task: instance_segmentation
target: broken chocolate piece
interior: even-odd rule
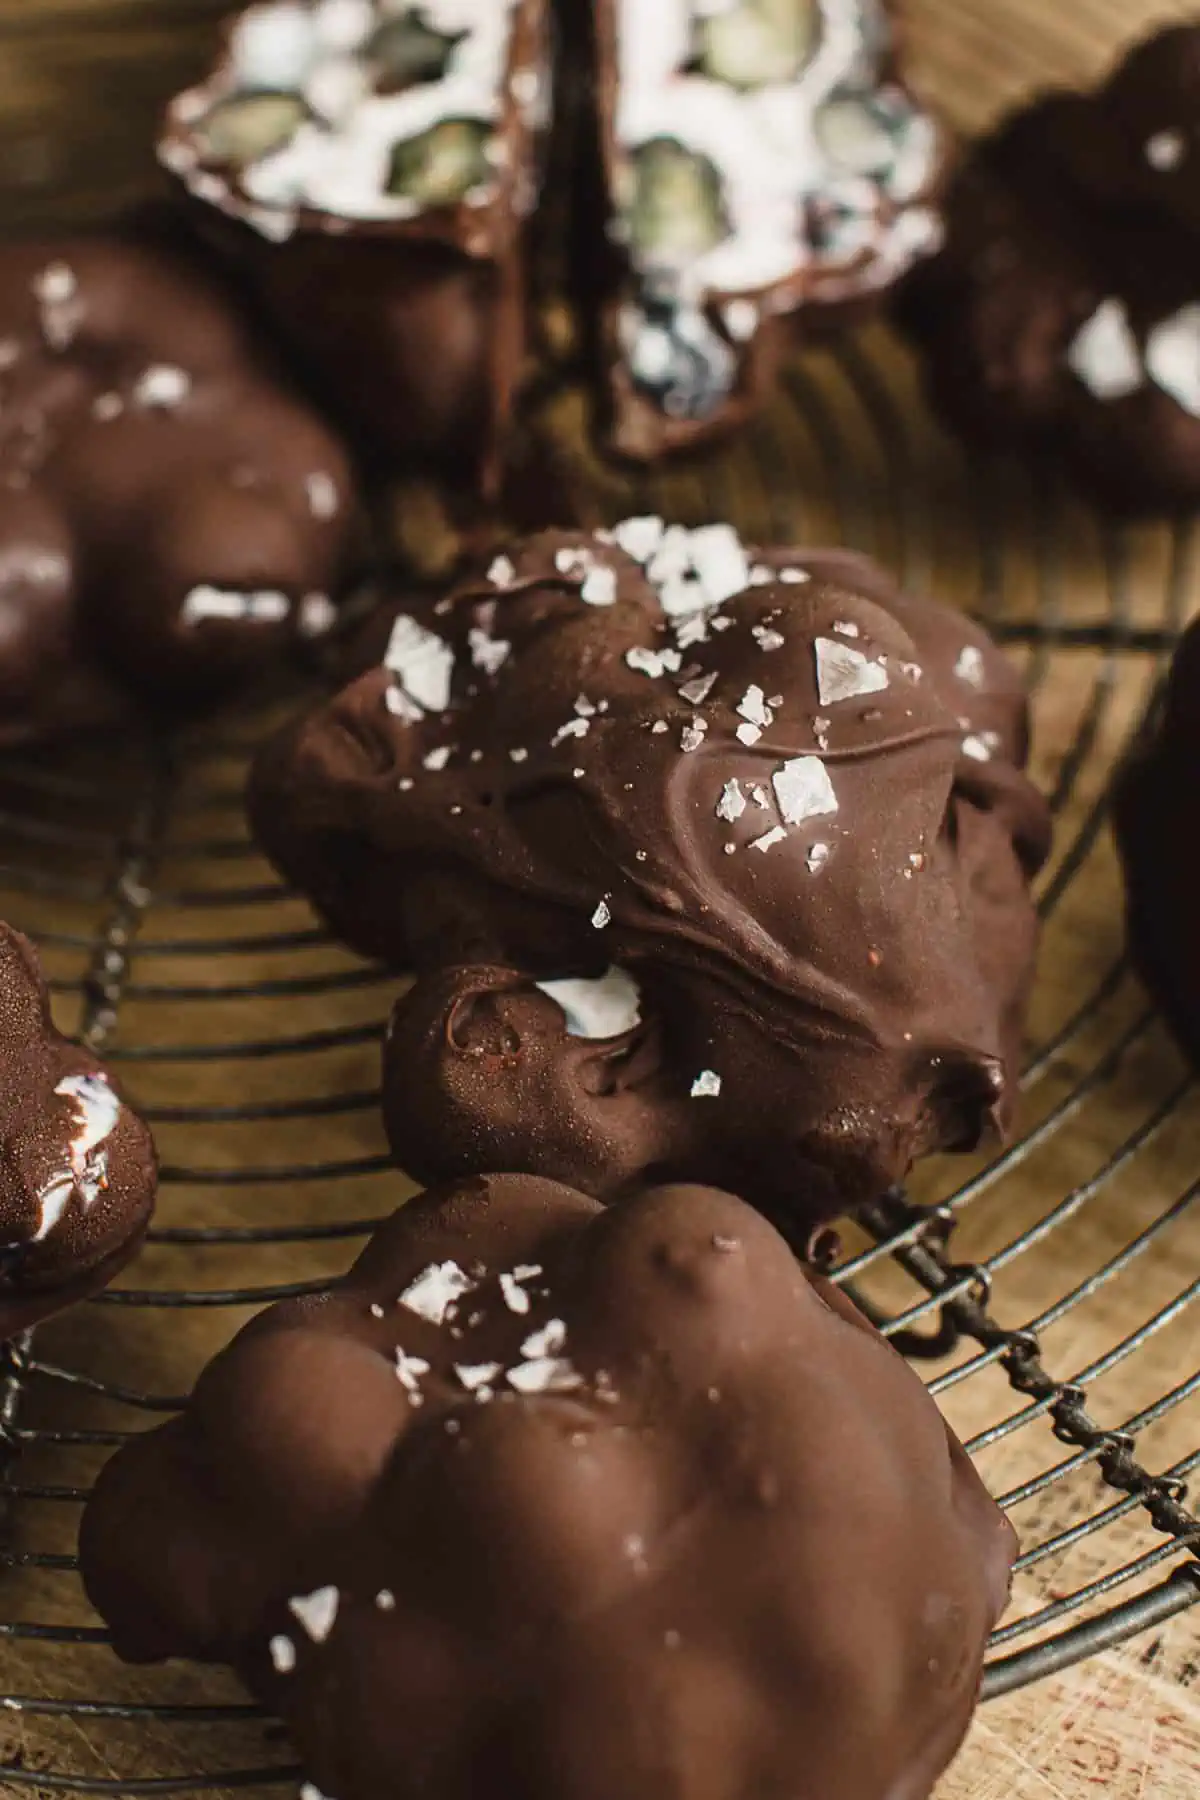
[[[614,448],[640,461],[696,443],[740,421],[763,394],[783,344],[782,317],[823,311],[882,291],[937,244],[939,227],[932,205],[944,157],[940,131],[904,86],[898,70],[889,16],[881,0],[738,0],[718,9],[692,0],[596,0],[595,15],[601,177],[608,215],[595,223],[612,240],[609,256],[590,259],[589,279],[603,282],[602,317],[596,344]]]
[[[287,343],[331,410],[392,466],[451,473],[487,498],[493,496],[526,354],[528,224],[538,197],[549,108],[550,58],[547,0],[501,0],[483,9],[471,0],[427,0],[399,9],[371,0],[349,9],[331,0],[298,11],[288,0],[266,0],[235,19],[216,67],[205,83],[178,96],[169,110],[159,155],[203,209],[207,234],[249,275]],[[287,114],[264,108],[261,85],[292,97],[295,124],[282,141],[260,149],[251,130],[213,132],[213,121],[244,116],[276,126]]]

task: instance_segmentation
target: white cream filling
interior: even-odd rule
[[[876,216],[883,189],[900,206],[917,197],[931,178],[937,151],[937,130],[895,90],[890,90],[910,126],[891,163],[876,161],[887,140],[883,127],[864,120],[855,130],[853,113],[876,89],[891,40],[887,21],[872,0],[821,0],[816,50],[795,79],[749,90],[736,89],[701,73],[686,73],[697,19],[734,10],[733,0],[618,0],[620,99],[614,128],[618,150],[629,155],[654,138],[670,138],[709,160],[720,174],[729,231],[725,239],[686,267],[670,270],[685,301],[713,292],[745,293],[779,284],[810,261],[804,212],[807,201],[833,199],[844,216],[835,247],[815,259],[843,262],[860,250],[872,250],[899,270],[931,242],[927,218],[916,232],[907,227],[903,213],[891,226],[881,226]],[[819,115],[833,101],[838,107],[824,142],[819,129]],[[652,258],[641,255],[643,267],[654,267]]]
[[[68,1144],[69,1167],[47,1184],[38,1197],[41,1218],[32,1242],[43,1242],[60,1223],[77,1191],[86,1209],[91,1207],[104,1189],[108,1170],[107,1152],[102,1149],[118,1124],[123,1107],[105,1077],[100,1074],[83,1074],[64,1077],[53,1090],[55,1095],[73,1100],[80,1126]]]
[[[198,123],[194,102],[198,96],[208,106],[263,92],[301,94],[320,117],[302,122],[284,146],[243,166],[239,179],[246,196],[272,216],[305,207],[355,221],[394,221],[418,216],[422,206],[408,197],[387,193],[395,147],[450,119],[492,124],[501,117],[517,0],[343,0],[324,0],[312,8],[287,0],[247,11],[234,32],[229,69],[222,82],[179,99],[176,115],[190,124]],[[439,34],[463,39],[449,51],[444,77],[391,95],[371,92],[365,49],[378,27],[411,13]],[[166,158],[193,186],[204,179],[190,151],[174,152],[167,146]],[[540,84],[525,82],[516,96],[532,120],[541,101]],[[467,200],[489,198],[491,180]],[[501,148],[494,140],[489,151],[497,159]]]
[[[568,1036],[588,1040],[609,1040],[625,1035],[636,1028],[641,1021],[641,996],[638,984],[628,972],[613,966],[603,977],[596,979],[574,978],[535,984],[539,990],[557,1004],[565,1015]]]

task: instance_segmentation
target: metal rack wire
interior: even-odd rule
[[[1192,1342],[1200,1263],[1187,1223],[1200,1183],[1200,1126],[1191,1081],[1122,964],[1115,878],[1105,834],[1107,772],[1141,726],[1193,594],[1193,529],[1187,522],[1151,533],[1106,531],[1041,476],[963,469],[913,405],[907,367],[880,333],[797,361],[784,396],[728,467],[629,495],[630,505],[732,517],[771,541],[837,539],[884,552],[910,579],[954,592],[1022,658],[1048,739],[1039,765],[1061,824],[1058,849],[1041,894],[1050,974],[1035,1016],[1020,1136],[985,1166],[936,1166],[860,1220],[837,1268],[921,1369],[1023,1533],[1015,1606],[993,1643],[984,1691],[996,1696],[1147,1631],[1200,1602],[1200,1517],[1186,1506],[1186,1482],[1200,1462],[1200,1359]],[[0,763],[0,910],[40,939],[64,1021],[111,1062],[158,1130],[164,1159],[162,1212],[145,1258],[114,1293],[7,1349],[0,1364],[0,1495],[8,1509],[0,1565],[0,1638],[21,1690],[0,1696],[4,1786],[109,1794],[216,1793],[295,1780],[277,1731],[215,1673],[122,1670],[80,1596],[73,1550],[78,1507],[108,1449],[177,1408],[196,1370],[254,1307],[318,1286],[410,1189],[389,1167],[377,1118],[375,1048],[396,982],[339,951],[257,857],[239,812],[240,775],[264,714],[175,740],[126,744],[118,760],[12,758]]]

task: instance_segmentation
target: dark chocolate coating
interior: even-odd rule
[[[385,1070],[386,1112],[397,1157],[422,1180],[506,1167],[548,1175],[613,1200],[649,1176],[721,1182],[775,1214],[823,1219],[880,1193],[927,1150],[970,1147],[1008,1118],[1037,935],[1028,882],[1048,849],[1048,811],[1025,777],[1026,707],[1015,673],[980,630],[952,611],[901,594],[876,566],[844,553],[750,552],[758,580],[714,615],[706,637],[657,678],[630,664],[675,643],[651,580],[616,544],[580,534],[545,534],[511,550],[511,586],[471,580],[436,608],[431,622],[456,654],[450,708],[412,725],[388,710],[389,672],[376,668],[268,747],[252,783],[251,812],[266,851],[354,948],[421,976],[394,1016]],[[562,1012],[533,983],[603,975],[611,965],[629,972],[642,991],[641,1026],[617,1042],[568,1040]],[[815,658],[817,644],[857,656],[886,688],[822,705]],[[772,782],[793,761],[800,776],[831,783],[837,808],[786,826]],[[753,686],[781,704],[757,745],[739,708]],[[588,567],[617,585],[611,607],[582,601]],[[512,648],[493,676],[473,664],[489,637]],[[745,804],[732,822],[716,812],[729,782]],[[692,1098],[693,1083],[708,1070],[723,1083],[719,1096]]]
[[[1183,323],[1191,343],[1191,311],[1200,299],[1200,224],[1195,198],[1195,168],[1200,149],[1193,96],[1200,80],[1200,27],[1183,27],[1141,45],[1096,95],[1052,95],[1011,119],[974,151],[946,196],[947,242],[940,256],[916,270],[901,295],[900,318],[920,345],[932,402],[955,430],[983,445],[1028,443],[1061,457],[1103,500],[1123,510],[1172,509],[1200,500],[1200,388],[1186,395],[1156,374],[1155,335]],[[1110,375],[1129,361],[1130,378],[1109,388],[1078,372],[1079,335],[1103,308],[1115,315],[1125,346],[1118,361],[1096,352],[1097,372]]]
[[[0,1043],[3,1047],[4,1075],[0,1105],[0,1339],[7,1339],[107,1285],[139,1247],[151,1215],[156,1189],[156,1158],[149,1131],[135,1113],[121,1101],[95,1057],[65,1040],[52,1024],[47,993],[32,945],[15,930],[0,924]]]
[[[321,422],[264,371],[262,357],[225,295],[192,263],[149,243],[83,237],[8,246],[0,252],[0,690],[4,702],[0,739],[112,718],[133,703],[164,710],[209,702],[276,667],[317,623],[328,629],[355,517],[346,453]],[[270,595],[271,617],[188,617],[187,598],[207,589],[235,596]]]
[[[208,1369],[183,1417],[124,1448],[107,1468],[84,1518],[81,1551],[87,1591],[130,1661],[182,1656],[229,1663],[294,1732],[310,1779],[339,1800],[661,1800],[924,1799],[963,1738],[976,1698],[985,1639],[1005,1604],[1016,1539],[917,1379],[838,1291],[797,1264],[778,1235],[741,1203],[711,1189],[656,1187],[612,1212],[549,1182],[494,1175],[411,1202],[382,1229],[350,1275],[325,1295],[272,1308]],[[396,1302],[427,1269],[451,1263],[471,1286],[442,1325]]]
[[[1200,784],[1200,628],[1194,623],[1184,636],[1171,669],[1160,721],[1119,772],[1113,791],[1113,818],[1124,869],[1129,943],[1134,961],[1178,1038],[1193,1060],[1200,1063],[1200,936],[1196,928],[1196,902],[1200,887],[1200,845],[1196,833]]]

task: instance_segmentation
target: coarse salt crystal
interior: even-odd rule
[[[823,707],[886,690],[890,684],[887,670],[850,645],[823,638],[816,641],[815,650],[819,701]]]
[[[602,899],[596,908],[591,920],[592,927],[598,930],[606,929],[612,922],[612,912],[607,899]]]
[[[828,771],[819,758],[809,756],[788,760],[771,778],[782,817],[787,824],[799,824],[810,818],[838,812],[838,803]]]
[[[492,1384],[503,1371],[503,1365],[496,1362],[490,1362],[478,1365],[454,1365],[454,1373],[462,1385],[470,1392],[476,1392]]]
[[[718,1098],[722,1090],[722,1078],[711,1070],[705,1070],[700,1073],[693,1083],[690,1092],[692,1098]]]
[[[488,572],[488,580],[494,586],[502,588],[509,588],[516,582],[516,569],[511,559],[505,555],[499,555],[493,561]]]
[[[473,666],[494,677],[509,658],[512,648],[511,642],[495,638],[488,632],[478,627],[473,627],[468,632],[468,640]]]
[[[430,1364],[423,1358],[407,1355],[402,1348],[397,1348],[395,1355],[395,1366],[397,1378],[406,1391],[414,1405],[424,1404],[420,1386],[420,1378],[430,1372]]]
[[[693,753],[701,748],[708,730],[708,722],[698,717],[682,729],[680,746],[683,753],[689,754]]]
[[[736,779],[726,783],[716,809],[716,816],[725,822],[734,823],[747,811],[747,802],[739,783]]]
[[[286,1674],[294,1671],[297,1661],[296,1649],[292,1640],[285,1635],[281,1634],[271,1638],[269,1645],[269,1652],[273,1667],[277,1673]]]
[[[314,518],[323,521],[331,520],[337,515],[339,508],[339,494],[337,485],[331,475],[326,472],[318,471],[307,475],[305,484],[310,512]]]
[[[982,688],[984,680],[984,661],[982,653],[976,646],[968,645],[963,648],[956,662],[954,672],[957,677],[975,688]]]
[[[190,376],[182,369],[173,365],[161,364],[148,367],[133,386],[133,399],[141,407],[170,409],[179,406],[189,395],[192,385]]]
[[[656,652],[641,646],[635,646],[625,653],[625,661],[628,667],[655,679],[660,678],[668,673],[678,673],[682,665],[682,657],[677,649],[669,648]]]
[[[442,746],[429,751],[422,759],[423,767],[432,772],[443,772],[447,767],[454,753],[454,746]]]
[[[288,1601],[288,1608],[313,1642],[320,1644],[326,1641],[333,1629],[339,1609],[340,1595],[337,1586],[326,1586],[316,1590],[310,1594],[294,1597]]]
[[[772,848],[785,840],[788,834],[782,827],[775,827],[764,835],[752,841],[750,847],[765,854]]]
[[[508,1371],[507,1380],[519,1392],[525,1394],[573,1392],[583,1386],[583,1378],[567,1358],[544,1357],[529,1360]]]
[[[508,1309],[518,1315],[528,1314],[531,1309],[530,1297],[521,1284],[522,1280],[533,1278],[525,1275],[519,1269],[510,1274],[502,1273],[499,1278],[499,1284],[504,1302]]]
[[[567,1339],[567,1327],[562,1319],[552,1319],[540,1330],[530,1335],[521,1345],[521,1355],[528,1360],[537,1360],[558,1355],[565,1347]]]
[[[678,690],[681,698],[690,705],[699,706],[708,698],[718,679],[716,671],[694,678],[684,683]]]
[[[763,731],[773,725],[774,715],[767,705],[763,689],[756,685],[750,685],[737,708],[738,716]]]
[[[608,607],[614,605],[617,597],[617,575],[613,569],[605,567],[595,567],[586,575],[580,590],[580,596],[586,604],[599,607]]]
[[[759,727],[748,722],[740,725],[737,729],[736,736],[741,743],[748,747],[753,747],[759,742],[763,734]]]
[[[760,650],[767,654],[783,648],[786,641],[784,635],[773,629],[762,626],[752,627],[752,635]]]
[[[611,535],[616,544],[635,561],[644,564],[652,558],[660,547],[665,531],[664,521],[658,516],[646,516],[627,519],[615,527]]]
[[[410,616],[402,615],[394,622],[382,665],[396,677],[406,697],[424,712],[442,712],[449,706],[455,657],[451,646]]]
[[[432,1264],[421,1273],[400,1296],[398,1303],[435,1326],[441,1326],[455,1303],[475,1285],[456,1262],[451,1260],[438,1264]]]

